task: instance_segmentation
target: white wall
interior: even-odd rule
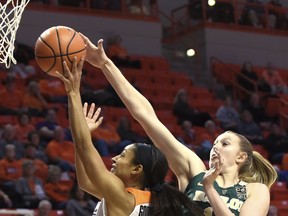
[[[31,10],[25,9],[16,37],[17,41],[33,46],[40,34],[48,28],[58,25],[62,25],[70,27],[85,34],[95,43],[101,38],[106,39],[111,36],[117,34],[121,35],[123,39],[123,44],[128,50],[130,54],[148,55],[157,56],[161,55],[161,41],[162,33],[161,24],[157,22],[147,22],[134,20],[111,18],[79,14],[48,12]]]
[[[190,0],[158,0],[158,5],[160,10],[165,13],[165,14],[170,16],[171,15],[171,11],[176,8],[184,5],[188,4],[188,1]]]
[[[41,33],[49,27],[57,25],[65,25],[70,27],[85,34],[94,42],[101,38],[107,39],[110,35],[118,34],[123,37],[123,45],[127,48],[129,53],[133,54],[159,56],[162,55],[161,39],[162,35],[161,28],[161,23],[155,22],[144,22],[142,21],[93,16],[88,16],[81,14],[57,13],[29,10],[25,10],[17,34],[17,41],[33,46]],[[284,68],[288,68],[288,37],[272,36],[261,34],[252,34],[248,32],[241,32],[213,29],[207,29],[199,38],[196,33],[189,40],[195,43],[200,55],[197,61],[204,65],[208,64],[210,56],[215,56],[224,61],[228,62],[241,64],[248,59],[252,61],[254,65],[265,65],[268,60],[274,64]],[[181,5],[185,4],[184,0],[169,2],[168,10],[175,8],[177,4]],[[163,5],[165,0],[160,0],[159,3]],[[200,61],[203,57],[207,60]]]
[[[283,7],[288,7],[288,1],[286,0],[281,0],[279,1]]]
[[[241,64],[245,61],[249,60],[255,65],[265,65],[269,61],[281,68],[288,68],[288,37],[282,36],[275,36],[260,34],[252,34],[248,32],[239,32],[223,30],[211,29],[206,29],[206,46],[207,58],[214,56],[226,62]]]

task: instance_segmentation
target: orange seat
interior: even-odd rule
[[[70,127],[69,126],[69,121],[68,117],[67,108],[64,107],[60,107],[57,111],[56,115],[57,117],[57,121],[60,126],[64,128]]]
[[[154,84],[144,83],[146,84],[137,84],[137,88],[138,86],[140,91],[147,99],[148,96],[148,99],[150,95],[155,96],[156,96],[156,90],[154,86]]]
[[[167,74],[163,74],[165,75],[155,73],[153,77],[152,78],[152,82],[153,82],[159,85],[159,84],[162,85],[171,85],[172,83],[172,78]]]
[[[176,176],[175,175],[172,171],[173,170],[169,169],[168,170],[167,174],[165,178],[165,182],[169,184],[175,184],[177,180]]]
[[[215,120],[215,115],[217,110],[223,103],[222,101],[217,99],[206,97],[207,98],[203,97],[205,98],[192,98],[190,102],[191,106],[192,107],[197,109],[201,112],[205,112],[209,113],[211,117]]]
[[[33,116],[31,119],[31,124],[36,125],[40,122],[44,121],[46,119],[43,117],[37,117]]]
[[[168,61],[163,57],[161,56],[157,56],[155,57],[150,57],[150,60],[152,64],[151,67],[152,68],[155,70],[164,70],[169,71],[169,65]]]
[[[261,154],[264,158],[268,159],[269,157],[269,152],[261,145],[253,145],[253,150],[256,151]]]
[[[29,65],[34,67],[36,71],[36,76],[40,78],[43,78],[45,73],[44,72],[40,67],[38,64],[36,59],[33,59],[29,61]]]
[[[134,121],[132,124],[132,130],[136,132],[137,133],[142,136],[147,137],[147,135],[143,128],[142,127],[139,123]]]
[[[232,84],[232,82],[234,82],[236,78],[235,74],[236,74],[234,69],[229,67],[229,65],[227,66],[226,64],[222,63],[218,63],[214,62],[213,64],[212,62],[212,71],[214,76],[218,81],[224,85],[231,86]]]
[[[176,137],[182,137],[183,135],[183,131],[180,125],[176,124],[169,124],[171,125],[166,125],[166,126],[171,133]]]
[[[288,97],[284,99],[283,100],[283,95],[281,98],[282,100],[279,106],[279,110],[280,118],[281,127],[284,127],[282,128],[287,129],[288,127],[288,100],[287,102]]]
[[[271,189],[271,193],[273,191],[286,191],[287,189],[287,187],[286,182],[276,181],[278,182],[276,182],[272,185],[270,191]]]
[[[17,123],[17,117],[12,115],[0,115],[0,126],[2,127],[6,125],[7,124],[11,124],[13,125]]]
[[[156,92],[156,94],[159,98],[160,101],[162,98],[163,97],[167,97],[171,99],[171,101],[173,101],[175,96],[176,96],[178,89],[173,89],[171,85],[160,84],[160,86],[158,83],[158,85],[154,87],[154,88]]]
[[[112,167],[112,162],[111,157],[102,157],[102,159],[107,169],[110,170]]]
[[[278,216],[287,216],[288,214],[288,201],[286,200],[271,200],[270,205],[273,205],[277,207],[278,209]]]
[[[282,169],[288,171],[288,153],[284,154],[282,161]]]
[[[86,82],[90,85],[93,90],[95,90],[107,87],[109,84],[108,80],[103,76],[105,75],[89,74],[91,75],[87,75],[87,77]]]
[[[287,184],[284,182],[275,182],[272,186],[270,190],[271,194],[271,200],[288,200],[288,193]]]
[[[266,109],[267,115],[271,116],[275,116],[279,114],[280,104],[281,106],[281,100],[277,98],[268,98],[267,101],[266,105]]]
[[[196,98],[213,98],[213,94],[206,88],[202,87],[200,87],[193,86],[188,89],[188,93],[191,97]]]
[[[132,118],[132,117],[128,110],[129,109],[117,107],[105,107],[107,115],[105,115],[105,117],[109,122],[110,120],[110,123],[114,122],[117,125],[120,118],[120,117],[124,116],[128,117],[128,118],[131,122]]]
[[[157,109],[168,110],[172,110],[173,106],[173,97],[165,95],[159,96],[157,94],[156,100],[154,100],[154,108]]]
[[[8,74],[8,73],[9,72],[5,71],[0,70],[0,82],[2,83],[3,82],[4,83]]]
[[[164,113],[158,112],[161,110],[158,110],[157,113],[157,115],[159,119],[164,125],[167,124],[177,125],[177,118],[173,115],[171,111],[162,110],[164,111]],[[168,114],[165,114],[166,113]]]
[[[147,70],[152,69],[154,70],[153,65],[153,63],[150,58],[149,58],[145,56],[143,56],[139,57],[139,58],[141,62],[141,67],[143,70]]]
[[[181,88],[190,88],[188,87],[193,86],[193,80],[185,74],[181,73],[173,72],[171,74],[172,84],[176,86],[178,86],[179,90]]]
[[[136,84],[145,83],[152,83],[153,76],[152,78],[151,76],[144,73],[140,73],[142,72],[135,74],[134,77],[134,82],[135,80]],[[131,81],[133,81],[132,79]]]

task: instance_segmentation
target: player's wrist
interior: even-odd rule
[[[114,64],[112,61],[112,59],[111,61],[108,57],[107,60],[106,58],[100,66],[101,69],[106,68],[104,67],[110,66]]]
[[[80,90],[77,90],[71,89],[67,91],[68,98],[69,97],[75,98],[76,96],[80,96],[81,98],[80,94]]]

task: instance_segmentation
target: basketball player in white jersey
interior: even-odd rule
[[[80,93],[80,86],[82,70],[84,62],[84,56],[78,65],[75,57],[71,72],[64,61],[64,74],[57,73],[59,77],[64,83],[68,98],[68,107],[70,126],[76,151],[76,171],[78,183],[80,188],[101,200],[97,206],[93,214],[95,216],[129,216],[151,215],[164,216],[178,216],[185,215],[194,216],[203,215],[194,203],[183,193],[164,182],[168,169],[168,163],[166,158],[158,149],[151,145],[140,143],[135,143],[127,146],[121,154],[112,158],[112,168],[109,172],[104,164],[102,159],[93,144],[91,137],[91,131],[96,130],[102,121],[103,117],[99,118],[100,108],[95,109],[95,104],[92,104],[89,109],[86,102],[83,109]]]

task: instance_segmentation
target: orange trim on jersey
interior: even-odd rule
[[[135,206],[142,204],[149,203],[150,203],[151,193],[150,191],[145,191],[133,188],[126,188],[127,191],[134,195],[136,203]]]

